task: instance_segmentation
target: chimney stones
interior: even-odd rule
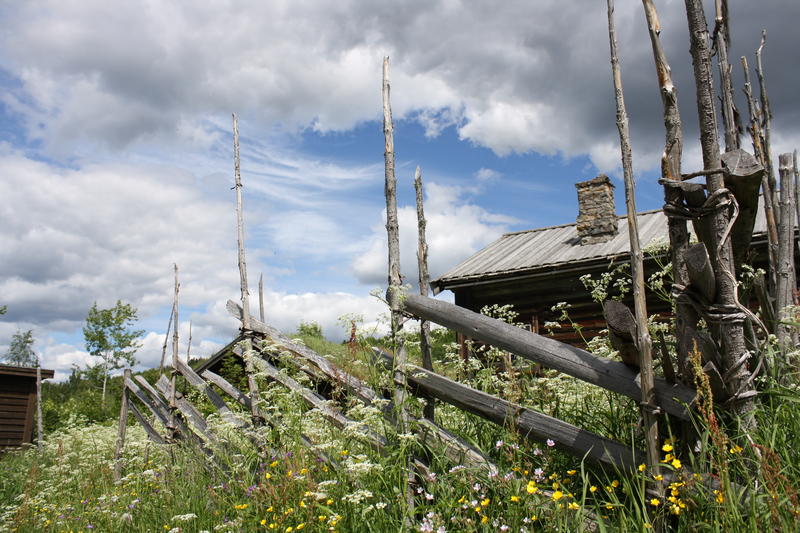
[[[596,178],[575,184],[578,195],[579,212],[576,222],[576,228],[581,241],[581,245],[602,243],[611,240],[618,232],[618,219],[616,214],[613,191],[614,186],[608,176],[600,173]]]

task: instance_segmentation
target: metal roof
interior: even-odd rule
[[[547,227],[505,234],[495,241],[462,262],[431,283],[437,293],[454,285],[490,278],[529,274],[571,264],[581,264],[630,253],[627,216],[619,216],[618,233],[610,240],[602,243],[581,245],[575,223]],[[637,215],[640,240],[642,248],[661,242],[668,243],[667,218],[661,210],[642,212]],[[754,227],[754,235],[765,232],[766,226],[763,210],[759,208]]]

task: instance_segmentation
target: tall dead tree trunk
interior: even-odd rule
[[[422,180],[420,167],[418,165],[415,172],[414,184],[416,196],[416,204],[418,227],[418,248],[417,252],[419,283],[419,291],[422,296],[428,296],[429,291],[428,254],[428,247],[426,239],[426,221],[424,213]],[[422,318],[420,322],[420,347],[422,358],[422,366],[427,370],[433,371],[431,351],[430,323]],[[432,421],[434,420],[434,398],[426,397],[427,402],[423,410],[423,416]]]
[[[791,153],[784,153],[779,156],[780,190],[780,223],[776,302],[777,316],[779,321],[776,329],[780,345],[785,349],[791,348],[796,340],[795,328],[785,322],[793,318],[788,307],[794,304],[794,293],[796,285],[794,266],[794,228],[795,194],[793,170],[793,157]]]
[[[690,238],[686,220],[682,217],[669,216],[669,212],[677,213],[683,205],[683,195],[678,185],[681,181],[681,161],[683,141],[682,125],[677,98],[677,90],[672,80],[671,71],[660,38],[660,24],[653,0],[643,0],[644,7],[654,58],[662,102],[665,131],[665,146],[661,161],[661,169],[664,186],[665,202],[668,208],[668,226],[674,286],[679,291],[689,286],[689,280],[685,258],[685,254],[689,247]],[[684,300],[680,299],[676,302],[676,318],[675,333],[677,340],[677,350],[679,373],[684,383],[691,384],[692,380],[687,361],[690,346],[687,328],[695,328],[699,318],[692,305]]]
[[[166,356],[168,343],[174,315],[174,306],[172,307],[168,322],[168,327],[165,333],[164,341],[162,346],[162,350],[160,366],[160,372],[163,373],[164,368],[166,365]]]
[[[43,432],[42,409],[42,403],[41,384],[42,380],[41,375],[41,359],[37,353],[36,357],[37,361],[36,374],[36,396],[37,418],[37,448],[41,451],[43,447]]]
[[[769,180],[769,188],[771,195],[771,202],[774,206],[778,201],[776,186],[776,180],[771,150],[771,122],[772,114],[766,88],[762,62],[762,53],[766,39],[766,30],[762,30],[762,36],[760,44],[756,52],[756,73],[759,81],[761,112],[761,124],[762,142],[766,163],[762,163],[765,167]]]
[[[247,276],[244,241],[244,232],[242,198],[242,186],[240,168],[239,143],[238,118],[234,112],[233,116],[234,152],[235,180],[237,214],[237,236],[238,258],[240,277],[241,296],[243,311],[243,317],[242,324],[244,329],[249,329],[250,323],[249,294]]]
[[[399,429],[403,434],[409,430],[409,422],[405,407],[407,384],[405,373],[406,362],[406,352],[398,333],[402,327],[402,280],[400,270],[399,241],[399,227],[397,210],[395,164],[393,125],[390,100],[389,65],[389,57],[385,56],[383,62],[382,91],[383,115],[383,125],[385,140],[385,176],[386,226],[388,241],[388,282],[387,299],[391,313],[391,337],[394,354],[393,369],[395,384],[394,399],[398,413]],[[408,476],[404,484],[408,518],[413,513],[414,499],[412,490],[413,472],[407,467]]]
[[[722,370],[727,404],[733,414],[742,416],[745,428],[753,427],[755,423],[752,413],[755,393],[747,363],[750,354],[746,348],[743,324],[746,317],[737,298],[737,282],[735,276],[732,247],[730,239],[731,205],[735,200],[725,187],[723,174],[714,172],[707,175],[706,182],[709,195],[707,206],[714,210],[711,215],[712,242],[706,242],[717,283],[716,300],[707,312],[717,342],[722,348]],[[721,162],[717,131],[707,24],[701,0],[685,0],[691,44],[690,49],[693,62],[704,169],[708,171],[719,169]]]
[[[259,277],[259,286],[258,284],[259,290],[259,315],[261,323],[265,322],[264,301],[263,278],[263,273],[261,273]]]
[[[651,471],[658,469],[660,454],[658,443],[658,425],[656,416],[657,410],[655,398],[651,339],[648,330],[643,268],[643,257],[639,240],[629,128],[617,51],[614,17],[614,0],[607,0],[609,37],[612,73],[616,105],[616,121],[620,139],[621,156],[624,179],[628,223],[636,325],[636,344],[638,349],[642,392],[641,409],[647,446],[647,462]]]
[[[730,43],[730,37],[727,16],[727,0],[715,0],[716,13],[714,39],[720,78],[723,125],[725,133],[725,152],[731,151],[740,148],[738,123],[737,119],[738,115],[734,102],[733,88],[731,80],[731,66],[728,60],[728,47]]]
[[[177,429],[177,423],[175,419],[177,415],[176,392],[176,381],[178,372],[179,312],[178,302],[179,294],[178,266],[174,262],[174,287],[173,308],[172,312],[173,318],[172,360],[172,366],[169,401],[170,415],[167,426],[168,440],[174,440]]]
[[[774,293],[776,281],[778,236],[774,205],[774,195],[769,174],[771,163],[764,148],[761,124],[761,112],[756,104],[752,94],[749,72],[749,68],[746,58],[742,55],[741,60],[743,68],[745,81],[743,90],[747,98],[750,123],[750,132],[755,155],[766,170],[762,177],[762,189],[768,241],[768,260],[769,264],[768,281],[768,292]]]

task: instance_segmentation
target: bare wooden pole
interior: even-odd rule
[[[179,333],[179,309],[178,305],[179,291],[180,287],[178,277],[178,267],[176,263],[174,265],[174,289],[173,312],[173,328],[172,351],[172,368],[170,394],[169,400],[170,414],[168,427],[169,441],[175,437],[176,423],[175,419],[177,407],[176,402],[176,382],[178,371],[178,365],[179,359],[178,355]]]
[[[793,344],[793,335],[794,327],[781,322],[791,319],[791,313],[786,309],[794,303],[794,293],[796,285],[794,267],[794,235],[795,195],[793,169],[793,157],[791,153],[785,153],[779,155],[780,191],[780,224],[776,300],[776,306],[779,322],[776,329],[780,345],[786,349],[790,348]]]
[[[261,273],[259,277],[259,283],[258,287],[259,293],[259,312],[260,322],[265,322],[264,301],[263,273]]]
[[[189,363],[191,351],[192,337],[192,323],[190,319],[189,323],[188,340],[187,345],[186,356],[186,360],[187,364]]]
[[[41,451],[43,447],[43,431],[42,412],[41,375],[41,359],[37,353],[36,382],[36,394],[37,416],[37,448]]]
[[[131,378],[131,369],[125,369],[123,381],[121,403],[119,419],[118,432],[115,451],[114,479],[118,481],[121,477],[122,467],[122,452],[126,435],[129,397],[127,383]]]
[[[420,167],[418,165],[415,172],[414,184],[416,196],[416,204],[418,227],[418,248],[417,252],[419,283],[419,291],[422,296],[429,296],[428,248],[426,237],[426,221],[424,213],[422,180]],[[433,371],[431,351],[430,323],[423,319],[420,323],[420,346],[423,368]],[[423,416],[432,421],[434,420],[434,399],[429,397],[423,411]]]
[[[797,199],[798,190],[800,190],[800,172],[798,168],[798,159],[797,150],[794,150],[793,155],[793,169],[794,179],[795,197],[796,221],[800,224],[800,203]],[[797,271],[795,274],[797,275]]]
[[[766,162],[762,162],[766,168],[769,181],[769,188],[772,196],[771,201],[773,205],[778,202],[776,187],[776,179],[775,175],[771,149],[771,124],[772,114],[766,88],[762,62],[762,53],[766,40],[767,35],[766,30],[762,30],[762,36],[760,44],[756,52],[756,73],[759,81],[761,112],[761,128],[763,149]]]
[[[389,57],[385,56],[383,61],[382,92],[383,114],[383,125],[385,141],[385,188],[388,247],[388,282],[387,299],[391,313],[391,335],[394,352],[394,365],[393,372],[395,381],[394,400],[398,411],[399,430],[404,433],[408,432],[409,422],[405,408],[406,394],[406,353],[399,336],[399,332],[402,327],[402,280],[400,270],[399,239],[399,227],[397,210],[396,191],[395,161],[392,117],[390,100]],[[411,487],[413,480],[413,472],[408,467],[404,490],[406,495],[407,521],[413,512],[414,499]]]
[[[651,339],[648,330],[643,267],[643,256],[639,240],[632,161],[629,128],[617,51],[613,0],[607,0],[609,37],[612,73],[616,105],[616,122],[619,133],[624,180],[629,233],[637,339],[636,344],[638,348],[642,395],[641,400],[641,412],[644,424],[644,430],[647,447],[647,463],[652,473],[657,473],[659,463],[658,426],[656,415],[658,411],[655,398]],[[660,483],[654,483],[654,489],[660,490]]]
[[[738,115],[734,103],[733,88],[731,80],[731,66],[728,61],[729,31],[727,16],[727,0],[715,0],[716,15],[714,37],[721,87],[722,116],[725,134],[725,152],[740,148],[739,131],[737,121]]]
[[[774,197],[769,172],[765,172],[762,177],[762,189],[768,241],[768,260],[769,264],[768,281],[769,292],[774,292],[776,282],[775,275],[777,268],[777,253],[778,239],[776,219],[774,205]],[[768,170],[772,167],[764,147],[761,126],[761,113],[753,98],[750,80],[748,63],[746,57],[742,56],[741,61],[743,68],[745,81],[743,90],[747,98],[750,121],[749,128],[755,155],[764,168]]]
[[[166,364],[166,355],[168,342],[173,320],[174,316],[175,308],[173,303],[170,314],[168,322],[168,327],[165,334],[164,341],[162,346],[162,350],[160,366],[160,372],[162,372]]]
[[[653,0],[643,0],[643,4],[649,32],[660,90],[665,130],[665,146],[661,161],[662,178],[664,182],[665,203],[674,208],[683,207],[683,195],[679,187],[670,187],[670,182],[681,182],[681,162],[683,139],[681,118],[678,106],[677,91],[672,79],[671,70],[660,37],[661,26]],[[690,238],[686,220],[679,217],[668,217],[668,230],[673,270],[673,282],[679,290],[689,285],[689,281],[685,258],[685,254],[689,247]],[[680,300],[676,302],[676,320],[675,331],[678,342],[677,353],[680,376],[684,383],[691,384],[693,380],[688,370],[688,354],[691,348],[688,342],[687,328],[694,327],[698,320],[698,314],[688,302]]]
[[[714,307],[715,337],[722,349],[722,373],[725,377],[725,384],[728,406],[733,413],[742,416],[745,430],[756,426],[752,413],[755,393],[746,363],[750,355],[746,347],[744,333],[744,322],[747,315],[738,301],[732,246],[729,238],[731,218],[732,194],[725,187],[722,174],[711,174],[705,179],[709,196],[708,204],[717,208],[711,217],[712,242],[706,243],[717,280],[717,293]],[[693,60],[704,169],[720,168],[721,162],[716,121],[706,18],[701,0],[685,0],[690,38],[690,50]]]
[[[238,120],[237,116],[234,112],[233,117],[234,151],[235,179],[236,202],[237,208],[237,232],[238,260],[240,275],[241,296],[244,315],[243,320],[243,329],[249,329],[250,323],[249,295],[247,277],[244,240],[244,231],[242,197],[242,186],[240,168],[239,141]]]

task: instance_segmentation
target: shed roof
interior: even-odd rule
[[[0,364],[0,376],[4,375],[26,377],[36,378],[36,367],[24,367]],[[50,369],[41,369],[41,375],[42,379],[49,379],[54,377],[54,370]]]
[[[498,239],[462,262],[431,283],[436,293],[463,284],[479,281],[528,275],[561,267],[582,265],[630,254],[627,216],[619,216],[618,234],[607,242],[582,245],[574,223],[566,224],[504,234]],[[640,241],[643,248],[659,242],[668,242],[667,216],[660,210],[637,213]],[[754,228],[754,236],[766,233],[766,223],[762,209],[758,209]]]

